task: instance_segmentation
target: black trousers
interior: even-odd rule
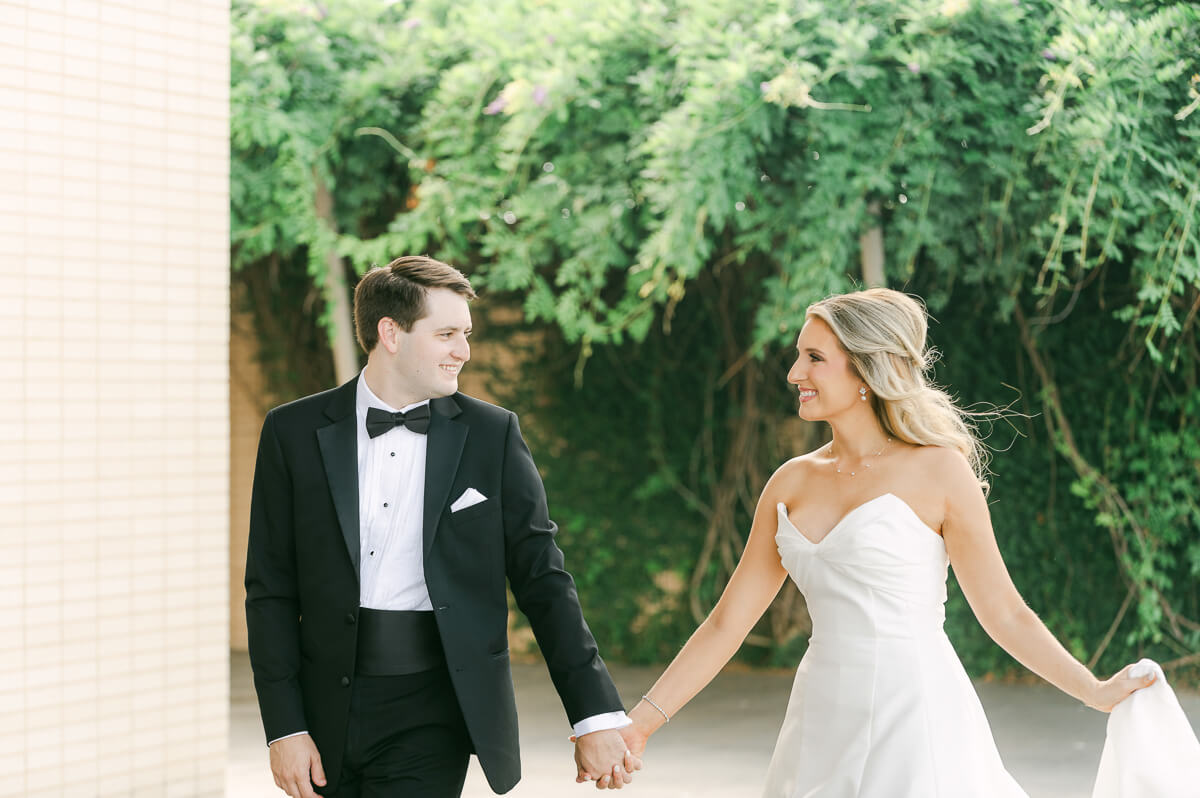
[[[353,687],[342,770],[336,791],[319,791],[325,798],[459,798],[462,791],[472,746],[445,666],[413,674],[393,676],[356,675]]]

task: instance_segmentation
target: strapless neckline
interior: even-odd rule
[[[894,493],[887,492],[867,500],[857,505],[845,513],[824,536],[817,540],[811,539],[798,528],[790,519],[788,509],[783,502],[777,503],[777,508],[781,517],[798,537],[807,544],[814,547],[820,547],[840,529],[853,517],[866,508],[885,499],[891,498],[902,507],[912,521],[916,522],[922,529],[935,537],[944,544],[944,539],[927,524],[919,516],[908,503]]]

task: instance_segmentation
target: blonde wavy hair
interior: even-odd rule
[[[807,307],[806,317],[821,319],[829,326],[839,341],[855,374],[866,383],[872,394],[872,406],[883,429],[892,437],[911,444],[943,446],[959,451],[967,458],[983,489],[988,490],[987,450],[976,431],[972,417],[991,414],[973,412],[957,406],[951,396],[931,382],[928,375],[940,353],[926,345],[928,318],[923,302],[912,296],[887,288],[872,288],[825,298]]]

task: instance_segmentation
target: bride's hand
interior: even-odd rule
[[[646,747],[650,734],[651,733],[634,721],[631,725],[623,727],[618,730],[625,741],[626,745],[631,753],[638,758],[643,758]]]
[[[1157,679],[1152,671],[1144,676],[1132,677],[1128,673],[1136,666],[1132,664],[1127,666],[1109,679],[1098,683],[1093,690],[1091,698],[1086,702],[1089,706],[1104,712],[1111,712],[1114,707],[1135,691],[1150,686]]]
[[[638,724],[636,719],[632,724],[618,729],[627,746],[628,752],[639,761],[643,758],[648,740],[653,730]],[[576,735],[572,735],[567,739],[571,742],[576,742]]]

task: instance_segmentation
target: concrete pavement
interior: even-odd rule
[[[757,798],[791,690],[792,673],[732,670],[723,673],[650,742],[645,768],[620,795],[635,798]],[[1032,798],[1089,798],[1104,740],[1106,716],[1090,710],[1050,687],[977,683],[978,689],[1006,766]],[[569,727],[543,665],[514,665],[520,723],[524,778],[508,795],[514,798],[585,798],[596,794],[592,785],[575,785]],[[226,798],[281,798],[271,778],[246,655],[235,653],[231,658],[231,726]],[[658,669],[616,666],[611,669],[622,695],[632,703],[658,676]],[[473,759],[463,798],[488,798],[492,793]],[[1179,695],[1193,727],[1200,731],[1200,694]]]

